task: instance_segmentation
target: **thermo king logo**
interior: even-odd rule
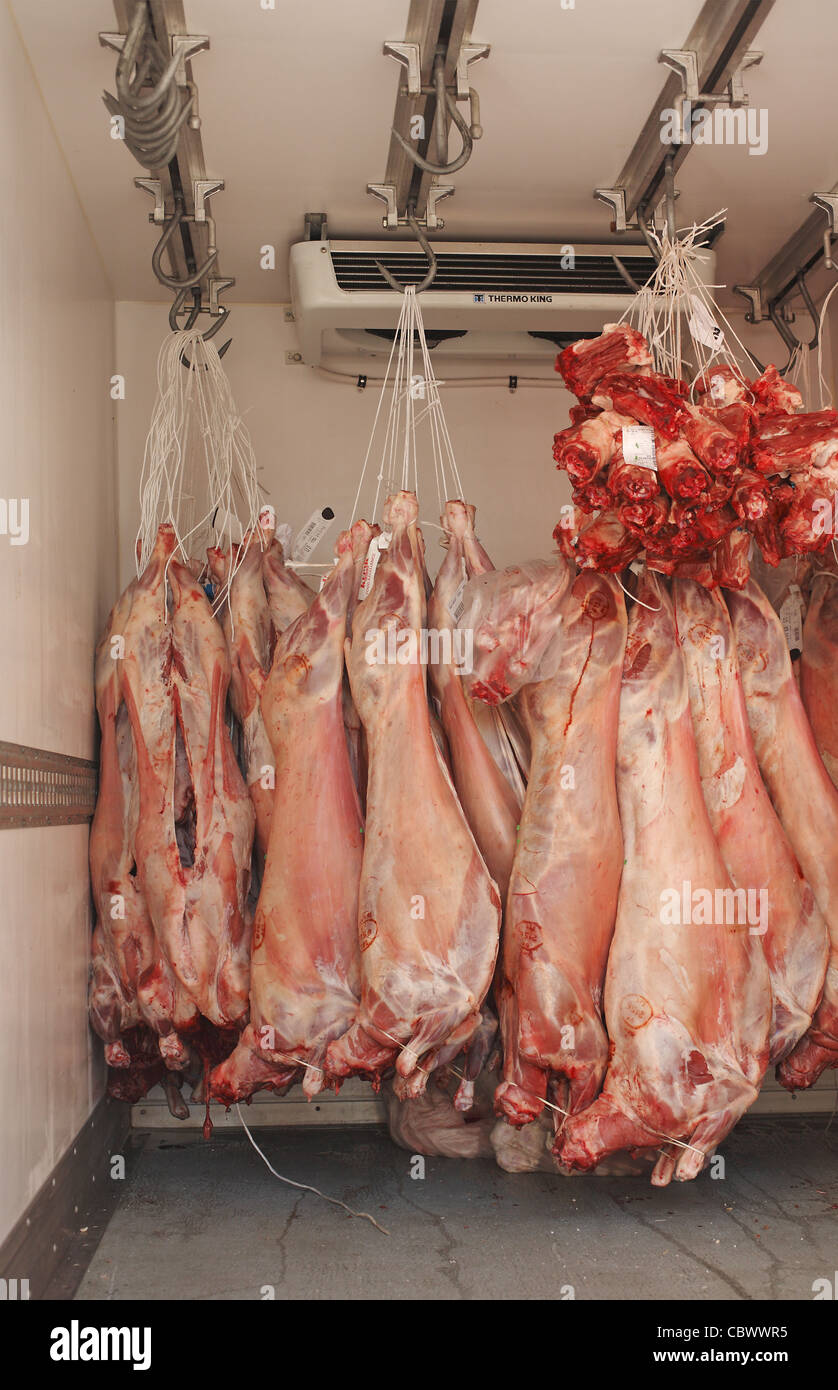
[[[473,295],[473,303],[508,304],[528,304],[532,303],[553,304],[553,295],[548,293],[541,294],[535,293],[481,293]]]

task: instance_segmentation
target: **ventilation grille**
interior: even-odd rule
[[[97,770],[95,762],[10,743],[0,741],[0,828],[15,828],[83,823],[91,819],[95,808],[97,789]]]
[[[630,292],[610,255],[576,256],[573,269],[562,268],[562,255],[528,254],[454,254],[442,252],[437,253],[437,272],[431,288],[433,292],[591,294],[609,294],[625,296]],[[374,262],[378,260],[402,283],[419,283],[427,271],[428,263],[421,251],[333,251],[331,257],[338,285],[345,291],[390,289]],[[624,262],[638,284],[643,284],[656,269],[653,257],[643,256],[625,258]]]

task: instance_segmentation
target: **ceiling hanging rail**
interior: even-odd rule
[[[469,80],[469,65],[489,55],[489,45],[470,42],[478,0],[411,0],[404,41],[384,41],[383,54],[397,59],[405,71],[405,80],[399,84],[384,183],[369,183],[366,190],[383,201],[386,209],[381,224],[388,230],[407,226],[416,237],[428,261],[428,269],[416,288],[419,292],[431,284],[436,273],[436,258],[427,239],[427,232],[445,227],[437,212],[437,203],[454,192],[453,185],[433,182],[464,167],[472,153],[474,141],[482,137],[479,97]],[[455,124],[462,138],[462,150],[452,161],[447,158],[450,124]],[[405,287],[377,261],[379,272],[391,287],[401,292]],[[457,108],[457,101],[469,102],[470,122],[466,121]],[[436,160],[429,158],[430,140],[434,141]]]
[[[594,190],[594,197],[612,207],[612,232],[642,231],[641,216],[648,224],[666,186],[668,161],[674,176],[692,147],[688,129],[697,114],[716,106],[745,107],[750,103],[743,84],[743,70],[756,65],[763,55],[752,50],[750,45],[773,6],[775,0],[707,0],[681,49],[663,49],[658,59],[672,69],[614,186]],[[668,144],[662,139],[663,115],[674,111],[682,138]]]
[[[177,295],[168,316],[171,327],[176,328],[183,313],[192,328],[202,312],[213,320],[203,338],[213,337],[228,318],[230,310],[218,298],[236,279],[219,274],[215,222],[208,210],[207,199],[224,189],[224,180],[207,178],[201,135],[197,86],[192,75],[191,58],[209,47],[209,36],[188,33],[182,0],[113,0],[118,23],[123,32],[98,34],[100,43],[115,50],[119,55],[115,77],[116,97],[106,92],[103,98],[112,118],[122,121],[121,132],[128,149],[150,176],[135,178],[135,185],[152,195],[155,206],[148,219],[162,231],[152,254],[152,269],[159,282]],[[219,351],[222,356],[233,340],[228,340]],[[191,291],[191,305],[185,302]]]

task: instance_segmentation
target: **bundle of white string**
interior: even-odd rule
[[[260,503],[255,456],[247,429],[238,413],[228,379],[214,343],[195,329],[168,334],[157,360],[157,396],[145,448],[140,487],[140,523],[138,533],[137,573],[141,574],[150,557],[160,523],[169,522],[174,526],[183,558],[199,553],[211,542],[232,555],[232,544],[257,525]],[[230,580],[238,562],[231,559]]]

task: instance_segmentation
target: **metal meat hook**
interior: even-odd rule
[[[460,113],[455,100],[445,86],[444,65],[440,56],[435,59],[433,78],[437,104],[435,119],[437,126],[437,149],[440,154],[443,111],[447,109],[463,140],[463,147],[459,155],[450,163],[433,163],[424,158],[392,127],[392,133],[413,163],[426,172],[437,175],[449,175],[462,168],[471,157],[474,139],[482,133],[479,123],[470,128]]]
[[[178,316],[184,309],[188,286],[180,291],[173,302],[169,312],[169,323],[173,331],[178,331]],[[193,304],[184,325],[185,330],[193,328],[202,310],[200,287],[192,287]],[[228,306],[219,304],[219,312],[215,321],[206,332],[201,335],[203,341],[208,341],[217,333],[231,312]],[[184,350],[181,354],[181,363],[190,370],[192,365]],[[231,344],[231,338],[219,350],[219,358],[223,356]]]
[[[435,278],[437,267],[437,259],[429,243],[427,238],[415,217],[415,204],[410,203],[408,207],[406,217],[407,224],[411,227],[429,263],[429,269],[422,281],[414,286],[417,294],[428,288]],[[403,294],[407,287],[399,282],[383,265],[379,260],[375,260],[375,264],[387,283],[396,291]]]
[[[182,280],[167,275],[161,268],[162,255],[175,232],[184,219],[185,213],[183,200],[177,196],[175,200],[175,210],[152,254],[152,268],[159,282],[171,289],[178,291],[196,286],[208,272],[218,255],[217,248],[212,250],[204,264],[190,276]]]
[[[796,283],[807,311],[814,325],[814,335],[808,343],[797,338],[788,325],[782,318],[778,310],[779,300],[774,300],[768,307],[769,318],[780,335],[789,350],[789,358],[779,375],[784,375],[791,365],[796,351],[803,346],[811,350],[818,346],[820,329],[817,311],[807,286],[804,273],[800,270],[796,278]]]

